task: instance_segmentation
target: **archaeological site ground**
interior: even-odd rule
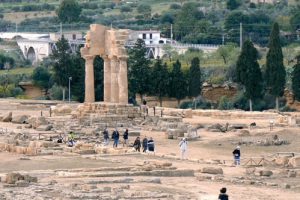
[[[153,108],[149,108],[148,116],[140,108],[125,104],[99,103],[70,104],[52,101],[14,100],[2,99],[0,103],[0,178],[0,199],[10,200],[39,199],[146,199],[184,199],[217,200],[220,188],[225,187],[231,200],[294,200],[299,198],[300,190],[300,142],[299,131],[300,117],[299,113],[255,112],[207,110],[185,110],[156,107],[154,116]],[[137,137],[153,137],[155,144],[155,154],[149,153],[136,152],[131,145]],[[102,131],[107,127],[111,136],[113,130],[117,128],[120,133],[121,144],[116,148],[112,148],[113,141],[104,147]],[[187,159],[181,161],[180,157],[179,140],[184,137],[188,139]],[[67,141],[69,131],[75,132],[76,145],[69,148],[66,143],[56,143],[60,135]],[[233,163],[232,151],[238,144],[241,148],[241,165],[236,167]],[[122,135],[126,128],[129,128],[129,147],[123,146],[122,141]]]

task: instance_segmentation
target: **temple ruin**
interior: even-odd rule
[[[81,50],[81,55],[85,60],[85,103],[91,103],[95,102],[94,75],[94,67],[93,65],[94,59],[97,55],[103,58],[104,62],[104,102],[113,103],[128,104],[128,91],[127,68],[127,59],[128,57],[124,46],[126,41],[128,37],[128,30],[119,30],[113,29],[97,24],[92,24],[86,36],[86,42],[85,46]]]

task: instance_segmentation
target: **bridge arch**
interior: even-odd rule
[[[28,51],[27,52],[27,59],[31,61],[31,63],[34,63],[36,60],[36,53],[33,47],[29,47]]]

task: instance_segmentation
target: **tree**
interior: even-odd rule
[[[204,18],[204,16],[203,12],[199,11],[195,3],[185,3],[182,8],[180,12],[177,15],[175,20],[174,29],[176,39],[181,39],[185,37],[188,34],[193,31],[194,28],[197,21],[203,18]]]
[[[169,59],[169,61],[172,61],[172,58],[176,56],[178,54],[176,50],[169,44],[165,44],[164,46],[163,44],[163,50],[165,54]]]
[[[226,4],[227,8],[227,9],[232,10],[233,10],[237,9],[240,5],[241,3],[237,0],[227,0]]]
[[[79,21],[81,12],[81,8],[79,4],[78,4],[76,0],[62,0],[62,1],[59,6],[59,7],[56,12],[60,21],[66,23],[74,22]]]
[[[187,95],[187,86],[185,77],[181,69],[181,64],[178,59],[173,65],[173,68],[170,75],[170,82],[169,86],[170,90],[169,95],[176,98],[178,102],[178,107],[180,104],[180,100],[186,97]]]
[[[32,75],[33,83],[41,88],[45,90],[45,95],[49,94],[48,93],[49,88],[50,89],[52,85],[50,81],[51,77],[51,75],[48,69],[44,67],[38,67],[36,68],[35,68]]]
[[[198,57],[194,57],[196,58],[192,59],[191,66],[189,70],[188,83],[189,81],[189,96],[192,97],[196,97],[200,95],[201,94],[202,86],[202,80],[200,66],[200,61]]]
[[[128,70],[129,88],[130,92],[134,97],[136,93],[140,94],[141,101],[142,101],[143,95],[150,92],[150,76],[151,72],[150,65],[150,61],[146,56],[146,54],[147,50],[145,46],[145,42],[142,39],[138,39],[135,44],[135,46],[131,49],[129,49],[128,56],[129,54],[128,63]]]
[[[72,77],[72,73],[73,67],[72,57],[70,56],[71,52],[71,50],[68,41],[62,35],[62,38],[56,42],[56,49],[54,49],[51,56],[50,57],[53,61],[54,80],[57,84],[58,85],[63,87],[63,101],[65,98],[65,90],[68,86],[69,77]]]
[[[300,101],[300,55],[298,55],[297,58],[297,64],[294,65],[292,75],[292,89],[294,96],[297,101]]]
[[[250,111],[252,111],[252,102],[253,100],[261,97],[262,95],[262,90],[263,86],[262,79],[262,74],[259,65],[257,61],[258,57],[258,53],[256,49],[251,41],[248,40],[243,43],[242,50],[237,62],[236,66],[237,78],[238,82],[242,84],[244,86],[245,92],[245,96],[249,99],[249,103]]]
[[[269,50],[267,54],[266,61],[266,69],[265,76],[267,88],[268,89],[270,94],[276,97],[276,109],[279,110],[279,97],[283,96],[285,85],[286,77],[286,73],[285,68],[283,62],[283,55],[281,45],[280,43],[279,26],[277,23],[274,23],[271,33],[269,41]]]
[[[290,23],[293,29],[293,31],[298,31],[296,30],[300,29],[300,5],[295,11],[291,17],[290,19]]]
[[[169,76],[169,75],[166,62],[163,66],[160,59],[157,59],[154,65],[151,76],[152,90],[152,94],[153,94],[159,98],[160,106],[162,106],[162,97],[166,96],[168,92]]]
[[[232,44],[224,45],[220,46],[217,51],[217,53],[223,60],[225,65],[226,64],[227,64],[229,58],[234,50],[236,46],[235,45],[231,43]]]

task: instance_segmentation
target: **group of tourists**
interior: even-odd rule
[[[140,137],[137,137],[134,142],[133,146],[136,151],[140,152],[140,148],[142,147],[143,148],[143,152],[153,152],[155,155],[155,147],[153,138],[151,137],[148,139],[146,135],[142,141],[141,143]]]

